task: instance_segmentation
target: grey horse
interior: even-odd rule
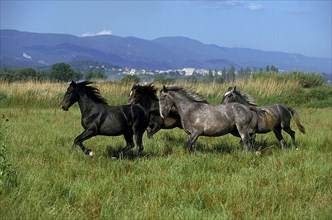
[[[282,135],[281,131],[283,130],[291,136],[292,140],[292,145],[295,146],[295,132],[290,127],[290,122],[292,118],[297,126],[301,133],[305,134],[305,129],[300,122],[299,116],[295,109],[280,104],[276,104],[268,106],[259,106],[246,94],[242,93],[238,90],[234,87],[229,87],[227,92],[224,95],[221,103],[232,103],[237,102],[248,106],[252,108],[268,109],[276,116],[277,122],[272,130],[268,128],[261,132],[258,129],[257,133],[264,133],[268,132],[273,131],[276,137],[279,141],[282,149],[285,147],[286,143]]]
[[[209,136],[213,137],[220,136],[230,133],[240,137],[246,151],[252,150],[250,138],[256,131],[258,123],[262,123],[271,129],[274,127],[275,122],[275,118],[273,114],[267,110],[259,109],[251,109],[243,104],[237,103],[222,104],[215,106],[208,104],[196,93],[190,90],[179,87],[170,87],[166,88],[165,85],[160,92],[159,104],[161,117],[166,118],[173,107],[177,108],[180,116],[183,129],[189,136],[188,149],[191,153],[194,144],[199,136]]]

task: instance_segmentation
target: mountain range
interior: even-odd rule
[[[133,37],[122,37],[111,35],[106,35],[86,37],[78,37],[73,35],[63,34],[49,34],[25,32],[14,30],[0,30],[1,51],[0,55],[1,67],[46,67],[56,63],[62,62],[69,63],[75,61],[89,60],[101,62],[123,67],[152,70],[161,69],[179,69],[189,67],[193,68],[216,69],[228,68],[232,66],[236,68],[242,67],[261,68],[264,70],[267,65],[273,65],[280,70],[290,71],[295,70],[319,72],[332,73],[331,67],[332,59],[326,58],[309,57],[300,54],[258,50],[256,49],[223,47],[212,44],[205,44],[196,40],[184,37],[164,37],[151,40],[146,40]]]

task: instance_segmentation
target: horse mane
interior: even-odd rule
[[[239,90],[235,89],[231,88],[233,87],[229,87],[228,90],[229,91],[233,90],[232,91],[232,92],[239,96],[248,104],[254,106],[258,106],[258,105],[254,99],[254,97],[253,99],[250,95],[243,93],[242,94]]]
[[[156,87],[155,89],[153,84],[149,84],[145,85],[135,85],[134,87],[135,91],[143,95],[146,95],[154,99],[155,99],[159,100],[158,99],[156,92],[157,94],[157,90]]]
[[[207,103],[209,103],[206,100],[201,97],[201,95],[196,92],[195,92],[190,89],[188,89],[176,86],[170,86],[172,87],[167,87],[167,90],[177,92],[185,96],[191,100],[196,102]]]
[[[102,97],[100,93],[99,89],[90,85],[94,82],[87,81],[83,81],[83,82],[76,83],[77,88],[78,88],[84,91],[86,95],[94,101],[94,102],[104,104],[108,104],[105,98]]]

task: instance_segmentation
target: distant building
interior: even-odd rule
[[[186,73],[183,75],[187,76],[191,76],[195,74],[195,69],[193,68],[184,68],[183,67],[182,72]]]

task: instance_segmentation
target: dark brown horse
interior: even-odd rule
[[[157,91],[152,84],[144,85],[138,85],[134,84],[132,88],[128,100],[129,104],[138,104],[145,108],[150,115],[150,120],[149,125],[147,131],[148,137],[150,138],[161,129],[170,129],[178,127],[182,129],[181,120],[180,116],[177,111],[177,110],[173,108],[168,117],[164,118],[163,119],[160,115],[158,98],[155,91]]]
[[[72,81],[65,94],[61,104],[61,108],[66,111],[75,103],[78,102],[82,116],[81,124],[85,130],[75,138],[73,146],[79,145],[83,152],[91,157],[93,154],[92,150],[85,148],[82,142],[96,135],[115,136],[123,135],[126,141],[126,147],[113,156],[116,157],[134,147],[133,135],[137,146],[137,152],[138,156],[143,150],[142,137],[148,125],[149,120],[149,116],[145,109],[138,105],[111,106],[107,104],[106,99],[102,98],[98,89],[90,85],[92,82],[86,82],[76,83]]]
[[[260,107],[246,94],[242,93],[234,87],[229,87],[228,91],[223,95],[222,103],[231,103],[236,102],[252,107],[263,109],[267,109],[271,111],[276,117],[277,121],[276,125],[272,129],[277,139],[279,140],[281,148],[285,147],[286,142],[283,137],[281,131],[283,130],[291,136],[292,140],[292,145],[295,146],[295,132],[290,127],[290,122],[292,118],[297,126],[301,133],[305,134],[305,129],[300,122],[299,116],[297,112],[293,108],[278,104],[268,106],[264,106]],[[268,128],[266,130],[261,132],[258,129],[257,133],[264,133],[272,131]]]
[[[208,104],[196,93],[190,90],[178,87],[169,87],[167,88],[164,86],[160,93],[159,106],[160,104],[160,115],[164,118],[168,117],[169,113],[173,107],[176,107],[181,117],[181,122],[184,130],[189,136],[188,149],[192,152],[193,145],[199,136],[221,136],[230,133],[240,137],[246,151],[252,150],[250,138],[256,131],[258,124],[264,124],[271,129],[275,123],[275,117],[267,110],[262,110],[252,109],[240,103],[231,103],[214,106]]]

